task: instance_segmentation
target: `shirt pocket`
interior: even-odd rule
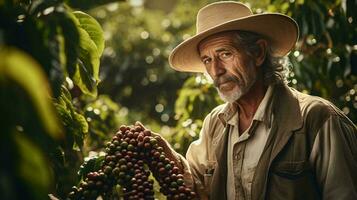
[[[281,161],[272,165],[272,173],[280,177],[293,180],[296,179],[298,179],[305,175],[308,170],[309,172],[309,163],[306,161],[293,161],[295,162],[287,161]]]
[[[207,161],[207,167],[205,168],[204,179],[204,186],[206,190],[209,190],[211,187],[212,178],[215,170],[216,169],[217,161]]]
[[[281,162],[274,163],[271,167],[271,172],[269,178],[269,184],[267,190],[267,198],[265,199],[272,200],[313,200],[320,199],[314,176],[310,167],[308,161],[301,161],[293,162],[279,161]]]

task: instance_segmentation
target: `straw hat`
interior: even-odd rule
[[[194,72],[204,72],[205,68],[200,59],[197,46],[203,39],[213,34],[225,31],[234,30],[239,30],[248,31],[260,34],[269,40],[274,56],[284,56],[293,48],[298,38],[298,25],[293,19],[286,15],[275,13],[253,14],[251,10],[245,5],[239,2],[227,1],[223,1],[210,4],[200,9],[197,15],[196,31],[196,35],[184,41],[175,48],[171,53],[169,57],[170,66],[177,71]]]

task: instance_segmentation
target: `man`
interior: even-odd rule
[[[191,184],[202,199],[210,199],[219,200],[223,199],[256,200],[265,199],[278,200],[303,199],[350,200],[357,199],[357,128],[345,115],[328,101],[301,93],[289,87],[285,84],[286,54],[294,47],[298,37],[298,28],[296,22],[288,16],[277,14],[252,14],[251,10],[243,4],[235,2],[217,2],[202,8],[197,15],[197,34],[179,45],[172,51],[169,61],[171,66],[178,71],[193,72],[207,72],[212,79],[220,95],[227,103],[216,108],[205,118],[199,139],[191,144],[185,158],[178,156],[167,144],[166,153],[180,164],[187,184]]]

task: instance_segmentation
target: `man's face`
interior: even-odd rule
[[[214,84],[223,100],[231,103],[237,100],[247,93],[256,80],[256,67],[252,59],[246,54],[245,54],[243,49],[237,49],[236,45],[234,42],[234,33],[230,32],[221,33],[208,37],[199,44],[199,51],[201,59],[205,66],[206,70],[213,80]]]

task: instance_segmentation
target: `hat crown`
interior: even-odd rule
[[[245,5],[241,3],[237,2],[230,1],[226,2],[219,2],[211,4],[200,9],[197,15],[196,29],[197,31],[195,32],[199,33],[203,32],[218,25],[225,23],[229,21],[234,20],[252,15],[252,11]]]

